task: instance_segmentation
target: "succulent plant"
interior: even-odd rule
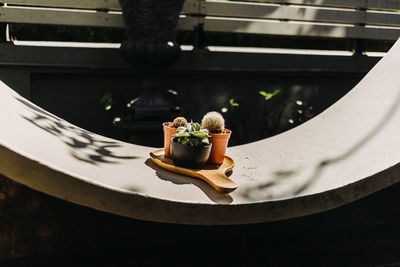
[[[177,128],[182,127],[186,127],[187,125],[187,120],[183,117],[179,117],[175,118],[175,119],[172,124],[171,127]]]
[[[174,136],[176,140],[176,142],[193,147],[203,145],[209,145],[209,140],[207,139],[211,136],[208,135],[208,130],[206,129],[201,129],[201,128],[200,124],[196,123],[186,123],[188,124],[184,127],[180,127],[178,128],[176,133]]]
[[[212,133],[220,133],[224,131],[225,127],[225,121],[223,117],[220,113],[213,111],[211,112],[209,112],[205,115],[204,116],[202,120],[202,127],[203,129],[207,129]]]

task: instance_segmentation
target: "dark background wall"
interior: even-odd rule
[[[228,128],[233,128],[232,144],[254,141],[278,133],[302,122],[298,120],[300,106],[295,102],[299,101],[312,107],[312,116],[317,114],[336,101],[355,85],[360,79],[362,75],[350,76],[346,75],[336,76],[318,73],[299,75],[295,73],[263,73],[259,74],[249,73],[240,74],[236,73],[214,73],[173,73],[165,77],[163,81],[163,95],[173,104],[180,107],[185,117],[194,121],[200,121],[203,114],[211,110],[216,110],[220,112],[227,110],[224,114]],[[140,77],[131,74],[83,73],[50,73],[32,74],[32,101],[47,110],[79,126],[101,134],[113,137],[113,119],[123,113],[123,109],[130,100],[139,96],[142,90]],[[107,111],[100,101],[103,95],[111,92],[115,101],[111,110]],[[260,91],[272,92],[279,89],[279,95],[267,101]],[[162,141],[161,126],[158,144]],[[233,107],[231,99],[237,104]],[[293,119],[293,123],[288,122]]]
[[[211,110],[222,112],[227,122],[227,127],[234,131],[229,145],[236,145],[254,141],[271,136],[296,126],[315,116],[335,102],[357,84],[379,59],[365,56],[329,56],[209,52],[205,50],[184,53],[179,62],[173,66],[171,70],[162,77],[162,94],[174,107],[179,107],[182,115],[195,121],[201,120],[202,115]],[[145,126],[141,125],[122,130],[114,127],[112,123],[115,117],[122,117],[126,115],[126,104],[141,94],[143,78],[132,70],[121,58],[118,49],[65,48],[16,46],[11,44],[2,44],[0,48],[0,79],[21,94],[47,110],[81,127],[103,135],[140,144],[154,146],[162,146],[162,130],[160,121],[146,122]],[[111,110],[106,110],[101,100],[106,93],[112,97]],[[260,92],[271,93],[279,90],[278,94],[268,100]]]

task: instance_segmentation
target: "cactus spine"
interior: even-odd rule
[[[213,111],[211,112],[209,112],[205,115],[204,116],[202,120],[202,128],[208,129],[210,133],[220,133],[224,131],[225,127],[225,121],[223,117],[220,113]]]
[[[173,122],[171,126],[172,127],[176,128],[181,127],[186,127],[187,123],[187,120],[183,117],[177,117]]]

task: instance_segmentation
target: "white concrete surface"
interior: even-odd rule
[[[0,83],[0,173],[34,189],[59,198],[96,209],[137,219],[162,222],[192,224],[239,224],[281,220],[326,211],[353,201],[400,181],[400,41],[354,89],[322,114],[294,129],[269,139],[228,149],[228,154],[235,159],[237,164],[230,178],[238,184],[238,189],[229,195],[220,194],[202,181],[177,175],[161,170],[150,162],[149,153],[153,148],[124,143],[88,132],[50,114],[24,99],[4,84]]]

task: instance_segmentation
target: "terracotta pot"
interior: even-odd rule
[[[173,136],[172,135],[176,133],[177,129],[177,128],[167,126],[168,122],[165,122],[164,124],[163,122],[164,140],[164,156],[170,158],[170,150],[171,138],[173,138]]]
[[[231,131],[227,129],[225,129],[223,133],[210,133],[211,136],[210,141],[212,145],[210,156],[208,162],[208,163],[213,164],[221,164],[223,163],[226,150],[231,133]]]

